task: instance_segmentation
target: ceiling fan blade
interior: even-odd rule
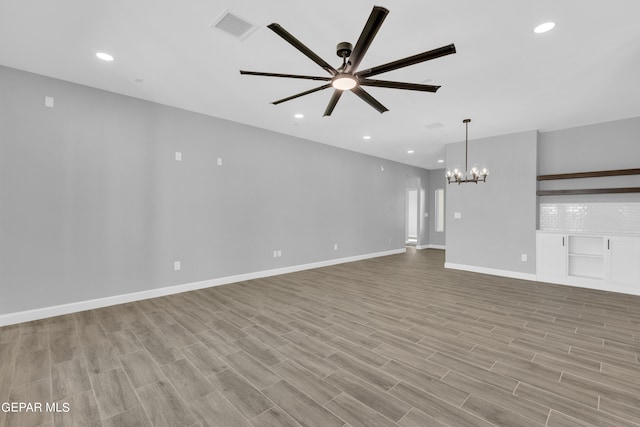
[[[383,7],[375,6],[374,7],[357,41],[349,59],[350,66],[347,71],[352,72],[356,70],[363,58],[377,33],[386,17],[389,12],[389,10]]]
[[[326,116],[330,116],[332,113],[335,107],[343,92],[343,91],[335,89],[333,94],[327,106],[323,115],[323,117]]]
[[[364,86],[381,87],[385,88],[400,89],[418,91],[432,92],[436,92],[441,86],[428,85],[389,81],[383,80],[362,79],[359,81],[359,85]]]
[[[456,50],[454,44],[450,44],[436,49],[405,58],[365,70],[355,73],[359,77],[367,77],[376,75],[412,65],[444,56],[456,53]]]
[[[321,86],[295,95],[272,102],[272,104],[276,105],[293,99],[325,89],[331,87],[331,84],[328,84]]]
[[[290,44],[332,75],[337,74],[337,70],[321,58],[277,23],[273,23],[267,26],[272,30]]]
[[[362,88],[357,86],[350,90],[352,92],[363,100],[370,105],[379,112],[383,113],[389,110],[385,107]]]
[[[272,77],[290,78],[301,79],[315,80],[324,81],[328,81],[332,79],[329,77],[308,76],[302,75],[285,74],[277,73],[258,72],[250,71],[240,70],[240,74],[245,75],[265,76]]]

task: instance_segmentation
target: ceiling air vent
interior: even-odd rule
[[[212,23],[211,27],[216,28],[238,39],[243,40],[245,39],[259,27],[238,16],[227,10],[226,10]]]
[[[439,122],[434,122],[436,123],[433,123],[425,125],[426,128],[430,130],[434,130],[440,128],[444,126],[443,124]]]

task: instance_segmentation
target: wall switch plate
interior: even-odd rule
[[[282,256],[282,252],[283,251],[279,250],[277,252],[277,257],[281,257]]]
[[[278,251],[276,250],[273,251],[273,256],[274,258],[278,256]]]
[[[174,271],[178,271],[181,270],[181,262],[179,261],[175,261],[174,264]]]
[[[54,106],[54,99],[53,97],[45,96],[45,107],[53,108]]]
[[[182,156],[181,152],[175,152],[175,159],[176,161],[180,161],[182,160]]]
[[[334,244],[334,251],[337,251],[338,249],[338,244]]]
[[[221,166],[223,162],[222,158],[217,158],[217,165],[220,166]]]
[[[527,258],[527,254],[521,254],[521,260],[522,262],[526,262],[528,257]]]
[[[461,212],[454,212],[454,219],[461,219]]]

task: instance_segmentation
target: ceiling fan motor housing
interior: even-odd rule
[[[338,57],[345,58],[349,57],[351,55],[353,48],[352,44],[347,42],[342,42],[337,44],[336,49],[336,53]]]

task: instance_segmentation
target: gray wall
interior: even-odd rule
[[[632,118],[548,132],[541,132],[539,136],[539,174],[550,174],[636,168],[640,168],[640,117]],[[539,189],[567,189],[621,187],[640,187],[640,175],[621,177],[609,177],[539,182]],[[563,202],[640,201],[640,193],[566,196],[540,196],[540,202],[545,203]]]
[[[295,265],[403,248],[405,227],[405,189],[415,184],[428,189],[428,171],[235,123],[11,69],[0,66],[0,315],[14,312]],[[55,108],[44,107],[44,96],[54,96]],[[182,262],[182,271],[173,272],[173,261]],[[182,151],[183,161],[174,161],[175,151]],[[272,258],[275,249],[282,250],[282,258]],[[223,158],[223,166],[216,165],[217,157]]]
[[[429,201],[429,240],[428,242],[430,245],[445,246],[445,239],[447,228],[447,221],[446,208],[445,211],[445,232],[435,232],[435,221],[436,217],[435,210],[435,190],[441,188],[445,190],[445,205],[446,207],[447,191],[447,185],[445,175],[446,169],[429,170],[429,188],[427,194],[427,198]]]
[[[474,163],[487,166],[491,172],[486,183],[449,184],[446,191],[446,262],[450,263],[522,273],[535,274],[536,182],[537,130],[469,141],[469,168]],[[460,164],[464,168],[464,142],[446,145],[447,168],[452,168]],[[528,254],[527,262],[521,262],[521,254]],[[461,212],[461,219],[454,219],[454,212]]]

